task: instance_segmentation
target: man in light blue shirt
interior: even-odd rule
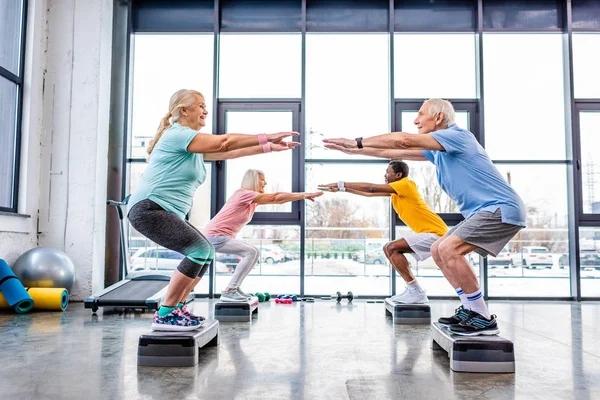
[[[464,256],[473,251],[485,256],[489,254],[496,256],[501,250],[526,224],[525,205],[517,193],[504,179],[472,133],[459,127],[454,123],[455,111],[450,102],[440,99],[429,99],[422,105],[414,122],[418,129],[418,135],[396,132],[363,139],[324,139],[325,147],[351,154],[360,154],[391,159],[402,159],[432,162],[436,167],[437,178],[441,187],[457,205],[465,220],[451,229],[432,246],[432,256],[461,299],[462,304],[452,317],[440,318],[439,322],[449,327],[450,332],[461,335],[493,335],[499,333],[495,315],[491,315],[482,297],[478,281]]]

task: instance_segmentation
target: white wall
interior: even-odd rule
[[[71,298],[80,300],[103,287],[108,135],[112,26],[112,0],[30,0],[29,4],[22,141],[22,156],[19,203],[19,213],[28,214],[31,218],[16,216],[0,216],[0,256],[11,263],[27,249],[38,246],[54,247],[65,251],[76,265],[76,282],[71,292]]]

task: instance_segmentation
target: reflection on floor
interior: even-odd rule
[[[501,334],[515,343],[517,372],[513,374],[473,374],[451,372],[446,354],[430,350],[429,326],[394,326],[384,313],[384,305],[357,301],[353,304],[318,301],[312,304],[283,305],[261,302],[259,316],[251,323],[221,323],[221,346],[202,352],[200,364],[190,368],[136,367],[137,337],[150,329],[150,313],[102,313],[95,317],[80,304],[71,304],[66,313],[37,313],[16,316],[5,312],[0,314],[1,374],[0,397],[10,399],[135,399],[140,398],[163,399],[399,399],[513,399],[589,399],[600,398],[600,303],[524,303],[492,302],[491,311],[499,317]],[[457,304],[449,301],[431,302],[432,314],[435,318],[452,313]],[[213,301],[196,300],[192,305],[196,313],[212,316]]]

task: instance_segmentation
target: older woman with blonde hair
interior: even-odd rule
[[[165,297],[160,308],[155,314],[151,329],[165,331],[182,331],[198,329],[205,318],[191,314],[184,305],[187,296],[203,275],[214,257],[214,248],[206,238],[184,218],[191,208],[194,192],[206,179],[205,160],[224,160],[256,154],[293,149],[300,143],[282,141],[286,137],[297,136],[297,132],[285,132],[258,135],[236,134],[210,135],[198,133],[206,124],[205,119],[208,113],[203,95],[196,90],[181,89],[171,96],[168,113],[162,119],[157,132],[148,147],[149,162],[137,188],[130,198],[128,208],[128,219],[137,231],[159,245],[180,253],[185,256],[173,274]]]
[[[240,285],[259,259],[259,250],[255,247],[237,239],[237,235],[246,224],[251,220],[258,205],[279,204],[306,199],[314,202],[315,197],[321,196],[324,192],[306,193],[287,193],[283,192],[271,193],[265,193],[264,189],[267,183],[264,172],[250,168],[243,177],[241,187],[235,191],[222,208],[202,231],[217,252],[238,255],[242,257],[227,287],[221,294],[221,300],[233,302],[246,301],[251,297],[240,289]]]

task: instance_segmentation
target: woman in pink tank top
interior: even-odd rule
[[[241,188],[237,189],[214,218],[209,223],[202,232],[214,246],[216,252],[239,255],[241,258],[227,287],[221,294],[221,301],[237,302],[249,300],[250,296],[240,289],[241,283],[253,268],[260,256],[259,250],[255,247],[235,238],[244,226],[251,220],[258,205],[278,204],[307,199],[312,201],[324,193],[320,191],[313,193],[287,193],[283,192],[271,193],[264,193],[264,189],[267,183],[263,172],[258,170],[250,169],[245,174],[243,178]]]

